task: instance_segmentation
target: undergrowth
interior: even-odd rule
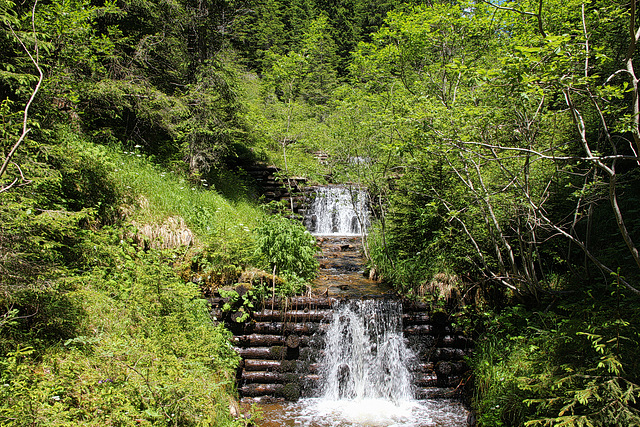
[[[479,414],[479,425],[484,426],[640,426],[640,365],[637,359],[637,350],[640,344],[640,320],[633,309],[634,302],[626,299],[620,290],[615,288],[610,295],[595,298],[588,289],[549,310],[531,310],[518,305],[493,314],[486,331],[479,339],[472,362],[475,376],[475,388],[474,405]]]
[[[231,349],[228,332],[210,319],[209,306],[203,295],[207,283],[195,279],[216,271],[232,271],[229,281],[255,261],[256,228],[266,214],[247,200],[228,201],[202,181],[196,184],[155,166],[146,157],[91,144],[75,133],[62,128],[48,134],[51,143],[33,149],[38,163],[26,170],[34,180],[30,185],[0,195],[0,400],[0,425],[15,426],[59,425],[168,426],[202,426],[245,425],[247,420],[232,418],[229,408],[235,397],[234,371],[239,358]],[[195,237],[191,245],[158,249],[139,235],[143,226],[150,224],[160,227],[171,218],[181,218]]]

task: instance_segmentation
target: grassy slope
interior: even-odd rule
[[[56,254],[55,268],[48,268],[38,285],[22,284],[19,290],[3,288],[2,306],[5,316],[0,323],[0,343],[5,356],[0,361],[0,425],[137,425],[237,425],[228,412],[234,393],[233,371],[238,358],[230,349],[227,331],[212,323],[199,286],[180,277],[175,268],[185,260],[188,265],[195,254],[219,254],[213,259],[222,264],[247,262],[253,240],[252,229],[264,214],[248,202],[231,203],[202,183],[196,186],[173,174],[161,170],[135,153],[122,153],[87,143],[70,134],[64,134],[59,156],[75,166],[76,187],[94,175],[85,171],[89,162],[98,170],[107,171],[100,181],[81,185],[114,185],[120,195],[118,208],[127,214],[109,226],[100,225],[100,218],[91,212],[76,221],[77,213],[59,205],[58,218],[73,218],[59,228],[60,219],[50,220],[49,229],[57,231],[54,239],[35,226],[47,213],[32,214],[27,193],[11,195],[11,203],[4,204],[3,215],[21,222],[29,238],[42,241],[55,240],[48,252]],[[178,231],[191,230],[196,239],[193,249],[150,249],[139,238],[144,225],[159,231],[169,217],[180,217]],[[41,259],[48,249],[33,248],[32,258]],[[41,186],[33,186],[30,194],[35,194]],[[1,231],[8,234],[12,228],[8,226]]]

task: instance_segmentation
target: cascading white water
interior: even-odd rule
[[[302,399],[290,405],[282,417],[270,416],[274,423],[268,426],[318,427],[458,427],[466,424],[466,411],[461,404],[448,400],[417,400],[412,397],[410,367],[416,356],[406,345],[402,332],[402,307],[400,301],[378,300],[371,299],[348,302],[336,308],[325,336],[323,356],[320,361],[322,382],[319,392],[319,397]]]
[[[368,224],[368,199],[366,191],[360,188],[340,186],[326,186],[317,188],[312,201],[305,216],[305,224],[311,233],[317,235],[339,235],[343,236],[358,235],[366,231]]]
[[[401,327],[401,303],[397,301],[371,300],[360,300],[346,304],[335,311],[325,338],[324,356],[321,363],[323,375],[322,397],[328,400],[350,399],[354,400],[373,399],[384,399],[395,403],[412,400],[410,364],[415,358],[414,353],[405,344]]]
[[[271,422],[263,425],[270,427],[457,427],[466,425],[467,412],[461,403],[447,399],[435,400],[417,400],[412,397],[410,368],[415,356],[406,344],[402,332],[402,304],[398,301],[371,299],[347,302],[336,308],[325,335],[323,353],[320,362],[322,384],[318,391],[319,397],[302,399],[288,405],[285,412],[264,412]]]

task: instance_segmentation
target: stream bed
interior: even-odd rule
[[[334,302],[322,307],[292,308],[288,317],[307,322],[315,316],[322,317],[317,330],[321,332],[308,339],[313,359],[305,361],[300,355],[299,366],[316,366],[311,372],[298,371],[294,374],[263,373],[264,379],[293,375],[314,380],[311,388],[303,388],[301,398],[294,402],[287,402],[284,398],[262,397],[247,397],[242,401],[246,407],[254,404],[261,416],[256,425],[263,427],[466,427],[469,412],[459,399],[458,387],[464,382],[459,372],[463,367],[465,340],[456,336],[453,330],[441,322],[434,324],[424,309],[407,310],[391,288],[382,285],[366,276],[362,246],[368,224],[367,196],[363,189],[328,186],[318,188],[305,220],[308,230],[314,234],[322,251],[317,256],[320,266],[313,293]],[[271,324],[285,331],[286,320]],[[285,366],[286,362],[264,362],[263,365]],[[304,352],[297,349],[288,349],[288,356]],[[248,396],[254,395],[250,385],[244,389]],[[302,324],[296,329],[302,331],[309,328],[309,324]],[[243,378],[249,380],[254,374],[245,371]],[[268,390],[271,386],[265,385],[254,388]],[[274,329],[261,324],[262,329]],[[256,322],[253,332],[259,328]]]

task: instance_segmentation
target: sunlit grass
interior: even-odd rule
[[[197,183],[189,182],[186,178],[162,169],[148,161],[142,154],[133,152],[112,152],[115,166],[115,179],[124,191],[135,194],[135,200],[131,200],[138,208],[132,218],[139,222],[162,223],[167,217],[178,216],[182,217],[190,228],[203,238],[221,233],[248,233],[260,222],[264,215],[263,211],[249,200],[230,201],[221,195],[204,180]]]

